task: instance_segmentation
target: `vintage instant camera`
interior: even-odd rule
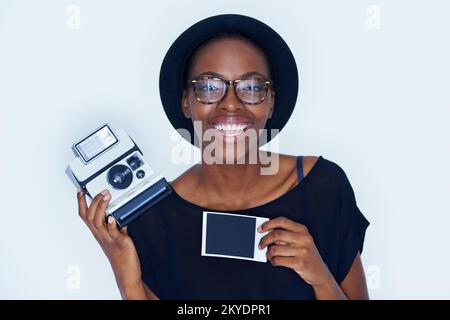
[[[149,208],[164,198],[172,192],[171,187],[163,176],[155,173],[143,158],[143,154],[139,148],[124,130],[120,129],[115,132],[107,123],[74,144],[72,148],[76,157],[69,165],[66,172],[77,187],[84,190],[91,199],[103,190],[108,189],[112,197],[105,213],[105,218],[111,214],[121,229],[143,213]]]

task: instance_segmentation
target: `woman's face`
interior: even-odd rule
[[[205,129],[215,137],[211,139],[216,147],[208,149],[214,149],[214,158],[225,162],[226,154],[230,149],[234,149],[231,159],[235,161],[247,155],[249,151],[258,151],[258,141],[249,138],[252,130],[258,140],[260,129],[264,129],[266,122],[272,115],[274,103],[274,91],[269,87],[263,101],[256,104],[249,104],[235,96],[234,85],[230,85],[224,97],[220,101],[209,104],[198,101],[198,95],[195,94],[193,86],[189,85],[183,95],[182,106],[185,116],[192,119],[194,126],[201,124],[201,131],[196,128],[197,136],[202,134],[202,152],[211,141],[204,141],[206,137]],[[270,79],[268,63],[263,52],[249,41],[239,38],[218,38],[210,41],[195,52],[188,75],[188,80],[209,77],[215,77],[227,80],[246,79]],[[241,87],[243,92],[250,92],[255,95],[260,88],[251,86]],[[208,84],[206,89],[201,87],[202,91],[216,89]]]

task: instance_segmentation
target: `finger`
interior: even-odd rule
[[[288,257],[280,256],[276,256],[269,260],[273,266],[282,266],[294,269],[296,266],[298,259],[295,257]]]
[[[80,189],[79,188],[77,194],[78,210],[79,216],[85,221],[88,209],[88,208],[85,197],[84,191]]]
[[[297,223],[287,218],[283,217],[279,217],[272,219],[262,224],[258,229],[259,232],[266,232],[277,228],[281,228],[287,230],[287,231],[296,232],[307,231],[306,227],[303,225],[299,223]]]
[[[108,191],[103,197],[101,201],[100,201],[95,213],[94,220],[94,226],[98,229],[104,229],[106,232],[105,223],[105,211],[109,204],[111,197],[110,193]]]
[[[126,226],[121,229],[120,230],[121,233],[127,236],[128,236],[128,226]]]
[[[299,248],[310,249],[315,247],[315,243],[313,237],[309,234],[302,234],[298,236],[297,241],[295,244],[295,246]]]
[[[294,257],[298,255],[299,253],[299,249],[284,245],[273,245],[268,248],[268,249],[266,253],[266,256],[268,260],[270,260],[274,257],[279,256],[290,257]]]
[[[259,248],[261,249],[272,244],[276,241],[282,241],[286,243],[295,243],[297,235],[295,233],[288,231],[280,229],[277,229],[270,232],[266,236],[262,237],[259,244]]]
[[[308,234],[298,233],[293,233],[295,238],[292,242],[288,243],[284,242],[286,241],[278,240],[274,241],[271,245],[271,246],[276,245],[287,245],[287,246],[299,249],[310,249],[316,245],[312,236]]]
[[[103,198],[107,191],[105,190],[95,196],[90,205],[88,210],[87,217],[87,221],[91,224],[93,224],[93,222],[97,208],[100,202]]]
[[[109,234],[114,240],[118,239],[121,235],[121,233],[118,228],[117,225],[117,224],[113,216],[111,215],[109,215],[107,219],[107,229]]]

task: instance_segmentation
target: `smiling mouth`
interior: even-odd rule
[[[250,123],[229,124],[231,123],[216,123],[211,125],[211,127],[220,132],[223,136],[230,137],[235,137],[240,135],[244,133],[246,129],[250,127]]]

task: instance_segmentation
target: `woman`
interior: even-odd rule
[[[261,129],[281,129],[289,117],[295,104],[298,89],[297,70],[292,55],[284,42],[272,29],[252,18],[235,15],[221,15],[201,21],[189,29],[178,38],[167,54],[161,72],[160,84],[161,96],[166,113],[175,128],[185,128],[191,135],[188,140],[196,136],[202,138],[208,130],[216,139],[201,140],[202,161],[192,167],[171,183],[174,192],[129,225],[129,229],[118,230],[112,216],[104,223],[104,212],[111,196],[105,191],[95,197],[88,208],[82,192],[78,193],[79,214],[91,230],[111,263],[123,299],[367,299],[368,295],[360,255],[368,222],[357,207],[352,188],[343,170],[336,164],[322,157],[305,156],[301,157],[262,152],[258,148],[262,143]],[[244,214],[270,218],[258,232],[268,232],[259,243],[260,250],[266,248],[268,263],[200,256],[202,214],[204,210]],[[261,160],[268,156],[278,161],[277,167],[268,174],[260,174],[268,165]],[[244,134],[252,131],[257,132],[257,142],[253,141]],[[251,154],[256,155],[256,162],[250,162]]]

